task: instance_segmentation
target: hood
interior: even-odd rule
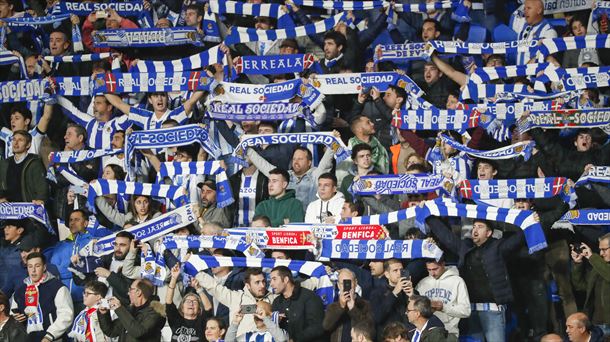
[[[156,312],[165,318],[166,316],[167,318],[166,313],[165,305],[158,301],[151,301],[150,303],[150,307]]]
[[[280,198],[272,197],[271,199],[278,202],[284,201],[291,198],[295,198],[296,194],[295,190],[293,189],[287,189],[285,194],[281,197]]]
[[[320,198],[318,193],[316,193],[316,197],[323,203],[334,202],[340,199],[343,199],[344,201],[344,196],[342,192],[338,191],[337,191],[333,197],[327,201],[325,201]]]
[[[459,278],[459,270],[454,266],[447,266],[445,271],[441,276],[439,279],[440,280],[446,279],[451,277],[458,276]]]

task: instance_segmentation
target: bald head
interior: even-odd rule
[[[589,319],[587,315],[581,312],[577,312],[569,316],[566,321],[566,330],[568,337],[571,342],[584,342],[588,341],[590,334],[590,330],[591,324]]]
[[[526,22],[530,25],[535,25],[543,20],[544,12],[544,4],[542,0],[526,0],[524,4],[524,15]]]
[[[540,342],[563,342],[563,341],[562,337],[556,334],[546,334],[548,335],[544,335],[541,339]]]

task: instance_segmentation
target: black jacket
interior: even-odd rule
[[[278,311],[287,317],[280,322],[280,327],[288,332],[291,339],[295,342],[318,341],[325,341],[323,325],[324,311],[323,304],[320,298],[313,291],[301,287],[299,283],[296,283],[291,297],[286,299],[283,295],[279,295],[272,303],[272,311]]]
[[[510,237],[502,239],[489,238],[485,243],[477,247],[471,239],[462,240],[452,232],[446,224],[437,217],[430,217],[425,221],[434,235],[438,238],[444,249],[451,251],[459,257],[458,267],[461,274],[465,268],[465,263],[466,255],[473,252],[477,249],[481,249],[484,270],[488,280],[490,289],[497,304],[506,304],[513,301],[513,295],[507,271],[505,258],[511,253],[519,249],[523,243],[523,234],[520,230]],[[478,284],[466,284],[468,288],[476,286]]]
[[[392,292],[393,288],[394,287],[388,284],[384,287],[375,288],[371,294],[370,299],[378,340],[381,340],[381,335],[386,325],[392,322],[398,322],[406,324],[405,311],[408,303],[408,299],[405,293],[401,291],[397,297]]]
[[[19,342],[27,340],[27,333],[23,325],[15,320],[13,317],[9,317],[8,321],[6,323],[0,331],[0,341],[5,342]]]

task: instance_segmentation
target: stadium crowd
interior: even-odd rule
[[[410,2],[292,0],[204,1],[182,0],[105,1],[0,0],[0,140],[0,221],[4,234],[0,244],[0,341],[294,341],[490,341],[610,341],[610,115],[608,17],[610,6],[604,2],[543,0]]]

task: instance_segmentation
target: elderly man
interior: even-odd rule
[[[109,306],[115,313],[118,318],[112,321],[109,308],[102,306],[99,307],[98,312],[99,323],[104,335],[114,338],[118,337],[120,341],[161,341],[161,330],[165,324],[165,317],[161,315],[160,311],[161,307],[159,302],[151,302],[151,298],[153,294],[154,288],[153,284],[148,280],[144,279],[137,279],[130,286],[129,291],[130,307],[128,308],[122,305],[116,297],[112,297],[108,300]]]
[[[604,341],[603,332],[600,328],[592,325],[587,315],[580,312],[578,312],[569,316],[566,321],[566,331],[568,338],[570,342],[600,342]]]
[[[409,331],[410,340],[414,342],[439,342],[446,341],[447,331],[441,326],[433,325],[430,319],[433,315],[433,311],[430,300],[427,297],[414,295],[410,297],[406,311],[406,315],[410,323],[416,326],[414,330]]]

